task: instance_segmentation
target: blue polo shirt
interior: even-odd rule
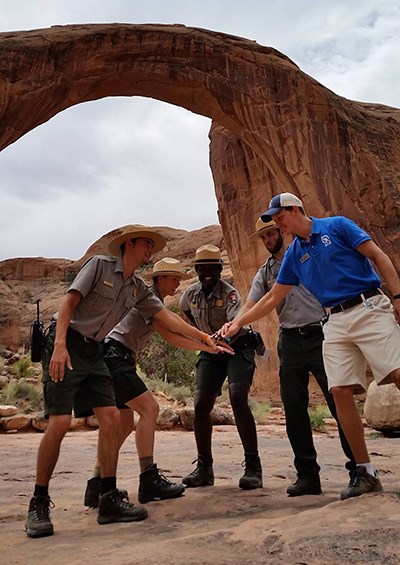
[[[325,307],[332,307],[358,295],[370,289],[381,287],[380,279],[372,267],[370,260],[356,250],[359,245],[371,239],[369,235],[352,221],[342,216],[319,219],[312,218],[312,231],[308,242],[297,236],[285,254],[276,282],[285,285],[297,285],[301,282]]]

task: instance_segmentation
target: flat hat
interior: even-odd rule
[[[273,229],[278,229],[275,222],[274,221],[270,219],[269,221],[263,221],[261,217],[257,220],[257,221],[255,225],[256,231],[248,237],[251,241],[257,238],[264,233],[269,231]]]
[[[268,210],[261,215],[261,219],[265,222],[270,221],[272,216],[281,212],[286,207],[296,206],[304,210],[304,206],[302,202],[298,197],[293,194],[289,193],[281,193],[281,194],[274,196],[270,201]]]
[[[154,263],[153,270],[154,271],[146,273],[146,278],[150,278],[161,275],[168,276],[178,276],[183,280],[187,280],[193,278],[183,270],[183,264],[178,260],[170,257],[166,257]]]
[[[108,243],[108,249],[111,255],[116,256],[121,256],[120,246],[124,242],[130,239],[144,238],[152,240],[154,243],[153,253],[160,251],[166,246],[166,239],[152,227],[136,224],[121,227],[115,230],[116,236]]]
[[[217,247],[213,245],[208,244],[200,247],[196,250],[195,260],[194,261],[194,265],[209,264],[218,264],[222,265],[223,261],[221,257],[221,250]]]

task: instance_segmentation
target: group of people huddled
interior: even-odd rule
[[[25,525],[29,537],[40,537],[54,534],[50,513],[49,483],[58,459],[61,443],[70,426],[72,412],[79,417],[94,413],[99,423],[97,460],[84,495],[84,505],[97,509],[98,524],[138,521],[147,518],[147,508],[130,502],[127,491],[117,488],[117,465],[119,449],[134,429],[134,412],[138,415],[135,438],[140,470],[138,496],[140,504],[180,497],[186,489],[214,485],[211,413],[226,377],[234,417],[244,452],[244,473],[239,479],[239,487],[244,490],[263,488],[262,466],[258,450],[256,424],[247,400],[254,376],[256,342],[250,324],[276,309],[279,319],[278,351],[280,360],[279,377],[288,438],[293,449],[297,480],[286,489],[289,497],[321,494],[320,472],[308,413],[310,373],[314,376],[337,423],[350,480],[341,494],[341,500],[383,490],[367,449],[362,422],[353,395],[366,390],[366,364],[370,366],[377,384],[395,383],[400,389],[400,281],[393,263],[362,228],[343,216],[320,219],[307,216],[302,201],[293,194],[283,193],[273,197],[267,210],[256,222],[256,232],[248,237],[260,239],[270,255],[255,275],[245,303],[241,301],[236,288],[221,278],[223,267],[220,248],[207,244],[197,249],[193,264],[199,281],[186,289],[178,303],[185,319],[165,308],[164,299],[175,294],[181,281],[190,278],[179,261],[168,256],[155,263],[147,284],[135,272],[151,262],[152,256],[163,249],[167,241],[156,229],[139,225],[128,226],[109,243],[109,255],[92,256],[80,270],[46,332],[42,354],[45,413],[49,422],[38,451],[36,482]],[[196,389],[194,403],[194,433],[197,451],[196,467],[176,484],[166,478],[154,461],[155,432],[159,406],[136,370],[137,355],[149,342],[154,332],[177,347],[199,351],[196,367]],[[381,290],[381,281],[371,262],[375,265],[391,293],[391,299]],[[289,246],[284,236],[294,238]]]

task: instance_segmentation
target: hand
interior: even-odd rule
[[[234,322],[229,322],[225,324],[224,325],[221,329],[220,331],[222,336],[226,339],[226,338],[230,338],[237,334],[240,331],[241,327],[237,322],[233,321]]]
[[[52,380],[55,382],[63,381],[64,377],[65,369],[65,365],[68,369],[72,370],[71,360],[67,350],[65,346],[55,346],[50,362],[49,371]]]

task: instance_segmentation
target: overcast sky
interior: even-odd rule
[[[218,222],[208,152],[210,120],[174,106],[150,98],[106,98],[70,108],[29,133],[0,153],[0,259],[33,256],[79,258],[94,241],[116,227],[131,223],[168,226],[190,230]],[[80,23],[178,23],[241,36],[278,50],[290,57],[301,69],[338,94],[350,99],[380,103],[400,108],[400,76],[398,59],[400,51],[400,0],[148,0],[0,0],[0,31],[25,30]]]

